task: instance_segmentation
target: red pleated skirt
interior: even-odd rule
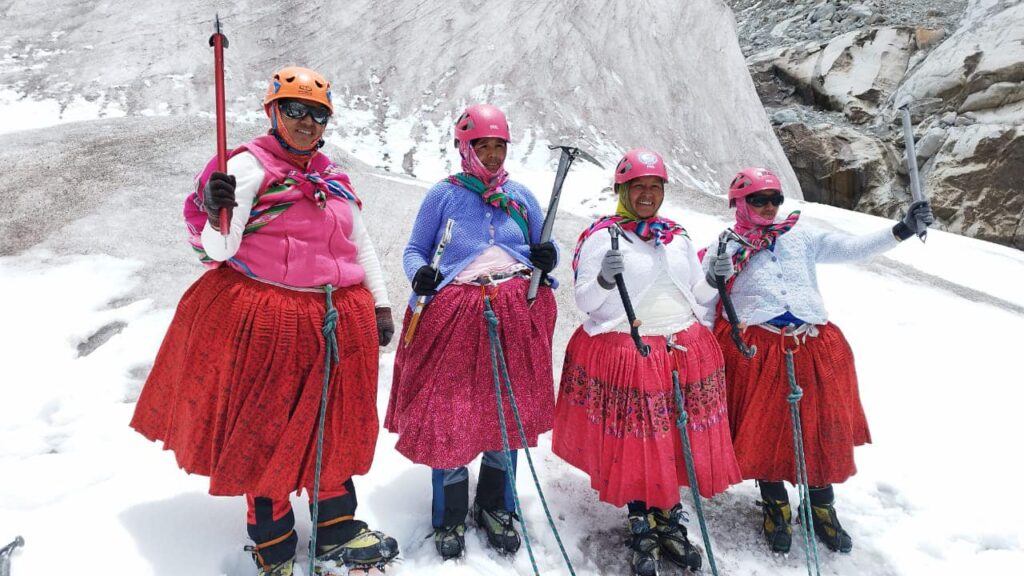
[[[163,441],[165,449],[173,450],[178,463],[185,471],[210,477],[210,494],[227,496],[249,494],[280,499],[301,488],[313,489],[317,426],[323,386],[325,340],[322,331],[326,298],[323,293],[294,291],[253,280],[224,266],[205,273],[184,293],[138,401],[131,426],[148,439]],[[324,438],[321,486],[339,486],[352,476],[368,472],[372,461],[379,425],[375,406],[378,360],[373,297],[362,285],[338,289],[332,297],[338,313],[336,332],[341,362],[331,372]]]
[[[482,287],[471,285],[448,285],[424,309],[410,346],[399,342],[385,427],[399,435],[396,449],[414,462],[437,468],[452,468],[466,465],[483,451],[501,450],[503,446],[497,404],[487,326],[483,316],[484,308]],[[528,446],[535,446],[539,435],[551,429],[554,405],[551,347],[557,309],[551,288],[541,287],[532,308],[525,303],[529,282],[523,278],[515,278],[486,289],[499,322],[498,330],[519,412],[522,419]],[[511,448],[523,447],[504,386],[502,392],[505,419]],[[412,314],[407,308],[401,336],[409,323]]]
[[[688,420],[687,429],[700,494],[709,498],[741,480],[730,437],[722,356],[718,343],[708,329],[696,323],[674,336],[675,342],[688,350],[668,352],[665,337],[644,337],[652,352],[645,358],[639,355],[628,333],[612,332],[590,337],[580,326],[574,333],[567,348],[558,399],[553,437],[553,451],[573,466],[587,473],[601,500],[619,507],[635,499],[666,510],[680,501],[679,486],[689,486],[680,433],[676,425],[678,410],[674,395],[672,371],[678,369]]]
[[[753,359],[745,359],[731,342],[728,323],[721,319],[714,329],[725,356],[729,395],[729,415],[735,449],[745,479],[796,481],[796,473],[791,415],[787,399],[790,389],[785,363],[785,348],[794,348],[794,337],[785,338],[759,327],[752,327],[744,332],[744,340],[758,348]],[[852,350],[839,328],[830,323],[818,326],[819,336],[802,338],[794,354],[795,377],[803,392],[799,405],[809,483],[814,486],[843,482],[855,473],[854,447],[870,442],[870,433],[860,398]]]

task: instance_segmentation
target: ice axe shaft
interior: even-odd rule
[[[603,168],[600,163],[589,154],[579,148],[562,145],[549,145],[549,149],[560,149],[561,151],[549,205],[542,228],[540,239],[540,243],[547,242],[550,238],[560,199],[561,191],[567,174],[574,160],[579,157]],[[527,302],[532,304],[536,297],[543,274],[536,271],[532,274],[527,296]]]
[[[215,90],[217,135],[217,164],[219,172],[226,173],[227,167],[224,75],[223,52],[228,45],[228,40],[222,32],[218,14],[215,15],[214,32],[209,41],[214,50]],[[220,232],[222,236],[229,236],[231,213],[227,207],[220,207],[219,214]]]
[[[910,183],[912,201],[917,202],[925,199],[921,188],[917,162],[916,150],[913,132],[913,127],[908,104],[900,108],[904,135],[906,154],[906,159]],[[918,222],[917,225],[916,235],[924,242],[927,236],[927,228],[922,222]]]
[[[630,335],[638,351],[642,357],[648,356],[650,352],[650,347],[642,341],[638,328],[640,324],[636,317],[622,274],[620,273],[614,277],[617,288],[625,310],[630,329]],[[611,246],[612,250],[619,250],[619,236],[625,237],[621,228],[617,223],[613,223],[608,229],[611,239]],[[629,241],[628,237],[625,238]]]
[[[715,275],[716,285],[726,316],[731,328],[731,338],[742,355],[746,358],[752,358],[757,352],[756,346],[748,346],[743,340],[739,326],[739,320],[726,286],[726,280],[723,276]],[[720,256],[726,253],[728,241],[733,240],[749,246],[749,242],[730,228],[725,230],[719,237],[717,252]]]
[[[16,549],[24,545],[24,540],[21,536],[17,536],[14,540],[0,549],[0,576],[10,576],[10,558]]]

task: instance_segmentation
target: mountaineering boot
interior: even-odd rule
[[[792,540],[792,532],[791,521],[792,513],[785,485],[782,481],[757,480],[760,491],[761,499],[758,503],[762,508],[763,516],[763,522],[762,527],[764,536],[771,552],[784,554],[790,552]]]
[[[834,506],[834,491],[832,485],[828,485],[821,487],[810,487],[811,517],[814,531],[817,537],[833,552],[848,553],[852,550],[853,544],[851,536],[844,530],[838,520]]]
[[[655,521],[653,514],[631,512],[628,517],[628,524],[630,536],[626,543],[632,551],[631,564],[634,576],[659,576],[658,562],[660,555],[659,541],[654,529]]]
[[[687,530],[683,523],[686,519],[680,504],[676,504],[669,512],[658,508],[652,509],[655,526],[655,530],[661,550],[667,559],[680,567],[687,568],[691,571],[698,571],[702,565],[702,560],[699,550],[687,539]]]
[[[851,552],[853,545],[852,538],[842,527],[838,520],[833,503],[822,506],[812,504],[811,508],[813,529],[817,537],[833,552],[847,553]]]
[[[852,538],[842,527],[838,520],[834,506],[834,492],[832,484],[820,487],[811,487],[809,491],[811,508],[811,516],[813,528],[817,537],[833,552],[848,553],[852,550],[853,545]]]
[[[513,522],[518,519],[512,511],[515,507],[509,479],[505,471],[497,466],[504,465],[503,459],[496,461],[494,453],[485,453],[480,472],[472,514],[475,522],[486,533],[488,545],[500,553],[506,555],[516,554],[521,544],[520,536]]]
[[[766,499],[758,503],[762,506],[763,518],[763,533],[767,543],[772,552],[785,554],[790,551],[792,542],[791,509],[789,502],[785,501]]]
[[[463,555],[465,547],[465,532],[466,528],[465,524],[459,524],[454,526],[448,527],[435,528],[433,536],[436,549],[442,560],[446,560],[458,558]]]
[[[488,545],[501,554],[506,555],[516,554],[521,544],[520,537],[514,523],[515,515],[501,508],[487,510],[481,507],[479,503],[475,503],[473,509],[473,518],[476,523],[486,534]]]
[[[363,522],[349,520],[360,525],[354,537],[341,544],[318,546],[314,562],[314,573],[319,576],[331,576],[348,574],[348,569],[367,571],[372,568],[382,568],[399,555],[399,549],[396,540],[378,531],[369,530]]]
[[[244,550],[252,554],[254,560],[259,568],[256,576],[293,576],[294,561],[294,557],[279,562],[271,563],[265,562],[261,555],[257,546],[244,546]]]
[[[262,567],[257,571],[257,576],[293,576],[294,558],[271,566]]]
[[[436,550],[444,561],[461,557],[465,550],[466,517],[469,511],[469,488],[468,473],[463,468],[450,470],[436,469],[433,474],[433,492],[432,512],[433,536]]]

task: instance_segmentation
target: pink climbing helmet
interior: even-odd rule
[[[505,115],[498,107],[488,104],[476,104],[467,107],[455,124],[455,136],[456,144],[461,141],[468,142],[481,138],[494,137],[510,142],[510,133]]]
[[[781,182],[778,177],[768,169],[751,167],[740,171],[733,179],[730,184],[728,194],[729,205],[734,207],[736,201],[752,194],[766,190],[775,190],[782,192]]]
[[[618,163],[615,169],[614,180],[615,184],[621,184],[642,176],[656,176],[661,178],[664,182],[668,182],[667,171],[661,156],[653,151],[638,148],[629,150]]]
[[[620,184],[642,176],[656,176],[669,182],[669,173],[665,168],[665,161],[655,152],[639,148],[635,148],[627,153],[615,166],[615,183]]]

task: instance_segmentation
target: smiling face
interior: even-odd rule
[[[313,120],[310,114],[306,114],[302,118],[296,119],[291,118],[284,114],[278,114],[279,121],[282,122],[289,135],[297,148],[301,150],[308,150],[313,148],[320,140],[327,126],[318,124]],[[319,103],[306,100],[298,100],[308,106],[323,107]]]
[[[475,139],[472,143],[472,147],[480,161],[492,174],[496,174],[502,167],[507,155],[507,143],[502,139],[494,137]]]
[[[630,206],[634,214],[641,219],[649,218],[655,215],[659,210],[664,198],[664,182],[659,176],[642,176],[629,181],[627,190]]]

